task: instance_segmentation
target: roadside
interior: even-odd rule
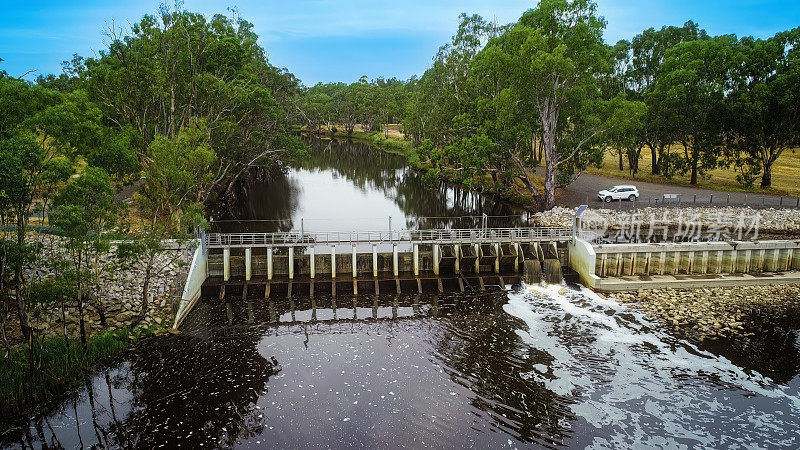
[[[679,201],[682,206],[696,205],[701,206],[749,206],[755,208],[770,208],[787,207],[794,208],[800,206],[798,197],[792,197],[754,193],[714,190],[692,187],[660,184],[635,180],[624,180],[587,173],[583,173],[571,184],[557,193],[558,203],[562,206],[574,207],[583,204],[587,204],[593,206],[602,204],[597,195],[598,191],[620,184],[628,184],[635,185],[639,191],[640,197],[637,206],[677,205]],[[631,202],[623,201],[604,206],[607,207],[628,209],[634,206]],[[664,201],[663,194],[678,194],[680,199]],[[543,172],[544,168],[539,168],[538,172]]]

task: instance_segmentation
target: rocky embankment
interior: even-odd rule
[[[609,295],[657,320],[676,331],[696,339],[710,339],[753,335],[772,319],[790,316],[800,316],[800,284],[773,286],[747,286],[682,290],[666,289],[643,290],[635,293],[625,292],[613,293]]]
[[[111,250],[101,255],[95,270],[99,275],[98,289],[90,285],[84,299],[84,315],[87,334],[95,334],[103,330],[100,318],[98,299],[102,303],[106,318],[107,330],[131,325],[140,312],[145,274],[145,264],[139,263],[122,265],[115,257],[116,247],[112,243]],[[149,305],[146,317],[142,323],[146,326],[160,325],[169,326],[179,302],[192,254],[190,250],[176,248],[159,255],[154,265],[156,269],[164,268],[151,277],[149,292]],[[36,281],[54,277],[57,272],[56,261],[69,258],[59,237],[35,235],[30,238],[35,239],[43,246],[42,257],[37,264],[26,269],[28,279]],[[45,335],[61,335],[63,331],[60,302],[50,299],[50,304],[42,305],[31,304],[31,325]],[[76,301],[70,298],[65,304],[66,320],[68,333],[77,337],[79,330],[79,316]],[[16,314],[12,314],[5,327],[11,341],[21,340]]]
[[[638,224],[645,228],[666,226],[672,228],[684,227],[697,229],[699,225],[703,226],[706,233],[714,233],[727,232],[732,238],[736,235],[737,227],[752,235],[752,226],[757,222],[758,233],[791,237],[800,236],[800,209],[754,209],[747,207],[647,207],[628,211],[589,208],[582,216],[585,230],[608,230],[630,228]],[[535,224],[542,226],[572,226],[574,208],[555,207],[550,210],[534,214]]]

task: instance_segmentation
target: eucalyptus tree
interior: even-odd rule
[[[92,283],[92,267],[97,265],[100,254],[108,252],[110,245],[108,234],[116,225],[116,217],[111,178],[103,169],[88,166],[78,177],[71,179],[56,198],[54,203],[56,208],[52,216],[52,223],[61,230],[66,238],[65,245],[69,253],[71,265],[69,273],[73,279],[79,316],[80,335],[82,346],[86,349],[86,336],[84,312],[84,292]],[[105,315],[102,301],[98,295],[96,301],[101,320],[105,323]]]
[[[542,0],[537,8],[525,13],[514,27],[498,39],[521,43],[507,46],[506,50],[512,61],[513,73],[511,84],[521,98],[529,102],[521,113],[531,122],[536,120],[541,128],[541,136],[545,163],[544,186],[541,191],[531,183],[525,183],[533,195],[541,199],[540,203],[546,210],[555,206],[555,188],[571,181],[592,159],[597,157],[596,140],[603,131],[598,105],[600,94],[596,74],[608,71],[608,53],[602,38],[605,21],[596,14],[596,4],[589,0]],[[515,161],[528,179],[534,168],[530,160],[516,157]]]
[[[734,72],[734,85],[729,100],[732,112],[728,127],[733,137],[729,143],[733,150],[744,153],[746,160],[756,160],[762,174],[760,186],[767,189],[772,183],[772,168],[775,162],[787,148],[800,147],[800,27],[778,34],[767,40],[748,38],[742,39],[739,47],[743,61]],[[749,166],[738,158],[736,163],[743,168]]]
[[[684,173],[690,172],[690,184],[697,184],[699,175],[717,166],[723,143],[723,124],[727,119],[726,94],[732,87],[730,74],[734,67],[741,64],[740,54],[736,50],[737,42],[734,36],[720,36],[715,38],[693,40],[681,43],[668,50],[654,89],[651,95],[651,99],[662,105],[664,113],[675,123],[677,141],[682,144],[684,152],[679,161]]]
[[[651,153],[651,173],[671,176],[674,171],[670,157],[662,158],[668,154],[670,146],[677,140],[675,125],[667,106],[659,102],[660,97],[649,95],[654,89],[668,50],[682,42],[708,38],[707,33],[692,21],[687,21],[682,27],[664,26],[657,30],[652,27],[633,37],[630,43],[630,58],[626,78],[629,97],[634,100],[645,100],[648,108],[646,117],[643,123],[647,144]]]

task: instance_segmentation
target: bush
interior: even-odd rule
[[[81,381],[90,369],[127,349],[131,344],[131,332],[124,328],[94,336],[87,341],[87,347],[84,353],[79,341],[60,337],[46,338],[35,345],[35,365],[34,374],[30,373],[27,346],[15,347],[7,360],[0,363],[0,419],[10,419],[18,415],[26,406],[46,399],[63,392]]]

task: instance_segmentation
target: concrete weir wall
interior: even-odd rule
[[[199,299],[201,295],[201,288],[207,277],[207,266],[208,253],[201,244],[195,250],[184,289],[182,294],[181,301],[175,319],[173,327],[177,329],[185,317]]]
[[[616,244],[593,244],[577,239],[570,246],[570,266],[576,271],[587,286],[598,290],[609,291],[667,287],[693,287],[750,284],[776,284],[800,281],[800,241],[792,240],[668,243]]]

